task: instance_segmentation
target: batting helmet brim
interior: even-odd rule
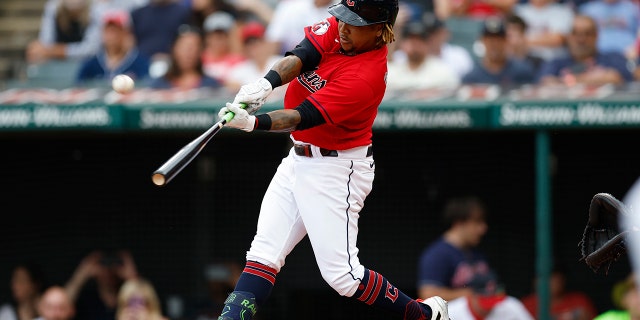
[[[338,3],[333,5],[328,8],[328,12],[339,20],[347,24],[355,26],[364,26],[374,24],[380,22],[369,22],[359,16],[351,10],[341,3]]]

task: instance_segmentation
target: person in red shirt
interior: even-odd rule
[[[550,301],[550,314],[553,320],[592,320],[597,314],[596,309],[591,299],[584,293],[577,291],[567,291],[566,286],[566,274],[561,267],[556,266],[552,272],[549,279]],[[536,292],[522,298],[521,300],[529,312],[537,319],[538,307],[538,297]]]
[[[246,266],[234,290],[227,299],[219,320],[249,319],[266,300],[288,255],[305,236],[309,237],[322,278],[339,294],[379,308],[406,320],[449,320],[446,301],[439,297],[430,297],[423,301],[410,298],[380,274],[363,266],[358,259],[357,239],[359,214],[372,187],[375,170],[372,148],[372,127],[386,88],[388,43],[394,41],[393,27],[398,11],[398,0],[343,0],[327,9],[332,16],[305,28],[305,38],[274,65],[264,78],[241,87],[233,102],[220,110],[219,117],[224,119],[230,111],[235,115],[226,125],[249,132],[256,130],[289,132],[294,145],[278,168],[263,198],[256,234],[246,256]],[[288,82],[283,109],[254,115],[274,88]]]
[[[495,16],[503,16],[511,12],[513,8],[518,2],[517,0],[435,0],[437,10],[442,19],[452,16],[456,16],[477,19],[482,19]]]
[[[204,22],[204,49],[201,54],[202,66],[204,74],[222,83],[226,82],[232,69],[247,59],[239,52],[240,44],[236,44],[236,37],[239,38],[237,21],[231,14],[223,11],[219,11],[209,15]]]

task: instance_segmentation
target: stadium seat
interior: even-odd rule
[[[73,86],[75,78],[80,67],[81,63],[75,60],[52,60],[44,63],[29,64],[26,69],[26,81],[33,85],[43,86],[53,88]]]
[[[449,42],[452,44],[460,45],[472,53],[474,53],[474,44],[478,38],[482,29],[483,20],[458,17],[451,17],[444,21],[451,35]]]

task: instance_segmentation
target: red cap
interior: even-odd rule
[[[110,24],[118,26],[124,28],[128,28],[130,24],[130,17],[128,12],[126,11],[109,11],[111,12],[106,12],[103,16],[103,22],[105,26]]]
[[[243,41],[247,41],[250,38],[262,38],[264,35],[265,30],[265,26],[262,24],[258,22],[250,22],[243,26],[241,34],[242,38]]]

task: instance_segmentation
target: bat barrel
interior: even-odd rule
[[[151,178],[153,183],[157,186],[163,186],[167,184],[185,167],[196,157],[209,141],[225,124],[233,119],[234,115],[232,112],[229,112],[219,121],[198,137],[185,146],[168,160],[163,165],[153,172]]]
[[[152,181],[155,185],[159,186],[163,186],[167,184],[190,162],[196,156],[197,152],[191,152],[191,154],[183,157],[177,158],[179,157],[173,158],[168,161],[162,166],[152,173]]]
[[[223,119],[211,127],[197,138],[185,146],[168,160],[152,174],[152,182],[158,186],[163,186],[167,184],[185,167],[196,157],[214,135],[223,127],[227,120]]]
[[[154,172],[152,175],[152,181],[155,185],[159,186],[163,186],[164,185],[168,182],[164,174],[159,172]]]
[[[184,147],[167,161],[152,174],[152,182],[158,186],[162,186],[168,183],[199,154],[209,140],[219,129],[219,127],[215,127],[209,130],[199,137]]]

